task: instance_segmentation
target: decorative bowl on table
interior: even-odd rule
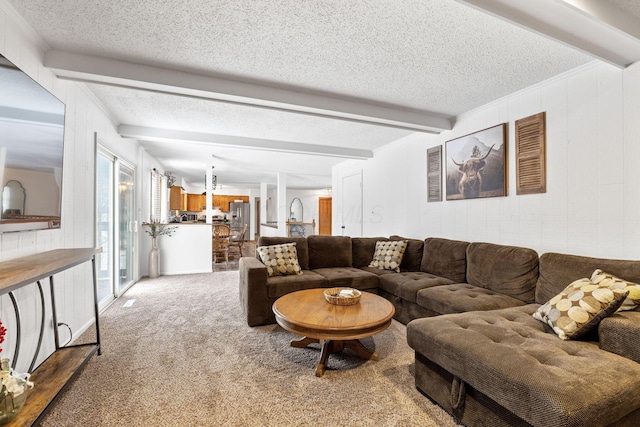
[[[327,301],[332,304],[337,305],[352,305],[357,304],[360,300],[362,294],[361,291],[351,288],[337,287],[335,288],[329,288],[324,291],[324,296]]]

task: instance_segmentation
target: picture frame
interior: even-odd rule
[[[442,145],[438,145],[438,146],[427,149],[427,202],[437,202],[442,201]]]
[[[507,122],[498,125],[447,141],[446,142],[446,200],[456,200],[507,196]]]

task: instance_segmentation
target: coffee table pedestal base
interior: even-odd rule
[[[379,360],[378,353],[369,351],[358,339],[350,340],[322,340],[306,337],[300,339],[291,341],[291,347],[306,348],[309,344],[320,343],[322,347],[320,358],[315,375],[320,378],[325,372],[326,363],[330,354],[338,353],[346,348],[352,350],[361,358],[365,360]]]

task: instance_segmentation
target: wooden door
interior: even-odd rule
[[[319,197],[319,223],[318,225],[319,229],[318,231],[319,235],[332,235],[332,197]]]

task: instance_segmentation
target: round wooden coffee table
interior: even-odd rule
[[[360,357],[366,360],[378,360],[378,353],[369,351],[358,339],[374,335],[388,328],[395,312],[395,308],[389,301],[375,294],[363,292],[359,303],[348,306],[342,306],[331,304],[325,300],[323,293],[325,289],[309,289],[291,293],[281,297],[274,303],[272,308],[278,324],[286,330],[304,337],[291,342],[292,347],[304,348],[313,343],[320,343],[322,347],[320,358],[316,371],[316,376],[321,377],[324,373],[328,356],[341,351],[345,348],[351,349]]]

